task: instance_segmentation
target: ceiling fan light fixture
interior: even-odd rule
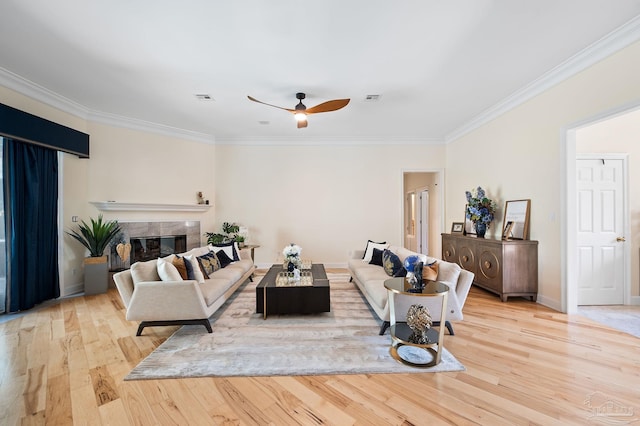
[[[307,115],[303,112],[296,112],[294,115],[296,120],[299,122],[304,121],[306,121],[307,117]]]

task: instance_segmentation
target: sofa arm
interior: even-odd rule
[[[240,261],[241,260],[249,260],[253,261],[253,259],[251,257],[251,250],[245,250],[241,249],[238,254],[239,254]]]
[[[360,250],[362,249],[358,250],[354,250],[350,252],[349,253],[349,259],[362,259],[364,258],[365,250]]]
[[[456,287],[456,292],[459,304],[460,304],[460,309],[462,309],[464,305],[472,284],[475,276],[472,272],[465,270],[461,270]]]
[[[199,319],[207,318],[209,316],[207,307],[197,281],[193,280],[167,281],[141,282],[136,284],[127,311],[126,320],[141,321],[153,321]]]

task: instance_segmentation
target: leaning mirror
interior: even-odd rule
[[[529,239],[530,199],[520,200],[506,201],[504,213],[503,230],[503,239],[520,239],[525,240]]]

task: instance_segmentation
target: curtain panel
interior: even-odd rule
[[[14,312],[28,309],[39,303],[60,296],[58,265],[58,166],[57,151],[39,146],[5,138],[3,156],[5,221],[7,246],[7,311]]]

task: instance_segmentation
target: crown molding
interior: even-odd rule
[[[321,145],[325,146],[330,145],[350,146],[365,145],[442,145],[446,142],[442,139],[402,137],[365,137],[361,136],[355,137],[344,137],[346,136],[334,137],[274,137],[254,136],[256,137],[228,138],[216,138],[216,145],[236,145],[259,146],[275,146],[279,145],[286,146],[306,146]]]
[[[4,86],[16,92],[52,107],[85,120],[86,120],[89,114],[89,109],[78,103],[62,96],[48,89],[26,79],[10,71],[0,67],[0,85]]]
[[[113,114],[95,111],[91,111],[88,115],[88,120],[92,122],[111,126],[124,128],[133,130],[149,132],[171,137],[175,137],[208,144],[215,144],[215,140],[214,136],[207,134],[173,127],[160,124]]]
[[[451,142],[469,133],[547,90],[613,54],[640,40],[640,15],[636,17],[579,52],[506,98],[479,114],[446,136],[445,143]]]
[[[26,79],[10,71],[0,67],[0,84],[22,95],[26,96],[44,104],[87,121],[118,127],[153,133],[210,144],[215,144],[215,139],[212,135],[181,129],[137,119],[92,110],[80,104]]]

